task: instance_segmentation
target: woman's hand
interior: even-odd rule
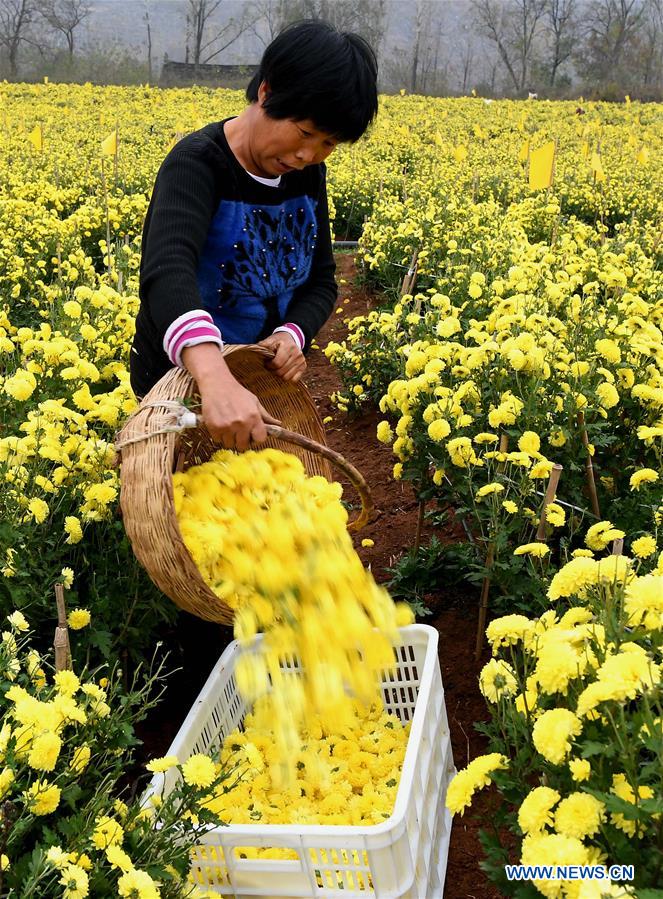
[[[307,367],[306,359],[294,339],[287,332],[278,332],[260,341],[259,345],[272,349],[275,353],[274,358],[267,363],[267,367],[274,371],[283,380],[296,382],[300,380],[305,372]]]
[[[203,420],[213,440],[230,449],[246,450],[251,442],[261,443],[267,439],[266,424],[281,424],[278,420],[269,415],[255,395],[245,388],[233,377],[217,345],[210,343],[205,343],[183,349],[182,361],[196,381],[201,396]]]

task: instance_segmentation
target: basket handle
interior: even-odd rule
[[[348,531],[355,532],[364,527],[372,519],[374,512],[374,507],[371,492],[361,472],[341,454],[314,440],[305,436],[276,425],[266,424],[267,433],[271,436],[300,446],[310,451],[321,455],[346,474],[361,499],[362,509],[358,517],[348,524]]]
[[[355,532],[364,527],[372,519],[374,512],[374,506],[370,490],[361,472],[339,453],[320,443],[297,432],[291,431],[280,426],[271,424],[265,424],[268,435],[299,446],[324,457],[343,472],[348,478],[360,497],[362,504],[361,512],[353,521],[348,524],[348,531]],[[185,427],[199,427],[204,426],[203,418],[190,411],[181,416],[180,424]]]

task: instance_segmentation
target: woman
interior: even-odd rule
[[[259,343],[275,351],[270,366],[284,380],[298,381],[306,370],[305,352],[333,309],[337,295],[328,216],[324,161],[340,142],[358,140],[377,113],[377,64],[370,46],[358,35],[340,32],[324,22],[312,21],[291,25],[268,46],[246,93],[250,104],[239,116],[209,125],[180,141],[167,156],[158,173],[144,227],[140,282],[141,304],[131,356],[132,389],[142,397],[172,365],[185,367],[196,380],[201,396],[203,420],[213,438],[227,448],[246,449],[250,441],[266,440],[265,423],[274,422],[255,397],[233,378],[221,354],[223,343]]]

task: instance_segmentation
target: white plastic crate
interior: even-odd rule
[[[396,648],[396,669],[382,681],[383,706],[404,722],[412,723],[393,814],[383,823],[371,826],[287,825],[232,825],[210,828],[201,839],[191,867],[195,882],[225,897],[283,899],[302,897],[318,899],[438,899],[443,896],[451,822],[445,803],[447,783],[455,773],[437,651],[438,633],[431,626],[413,625],[401,629],[402,645]],[[248,710],[237,690],[234,675],[235,663],[243,651],[261,652],[260,638],[247,650],[241,650],[237,642],[230,644],[219,659],[167,753],[183,762],[194,753],[212,753],[229,733],[241,726]],[[236,851],[245,847],[283,847],[296,851],[298,860],[245,859]],[[146,794],[169,792],[178,774],[177,768],[153,778]],[[296,660],[290,658],[286,667],[297,669]]]

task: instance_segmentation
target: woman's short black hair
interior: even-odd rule
[[[269,94],[262,106],[269,117],[276,119],[311,120],[320,129],[342,141],[357,141],[377,114],[377,61],[372,48],[361,36],[348,32],[340,32],[330,24],[315,19],[294,23],[283,30],[265,50],[258,70],[247,87],[246,95],[249,102],[257,102],[260,83],[267,83]]]

